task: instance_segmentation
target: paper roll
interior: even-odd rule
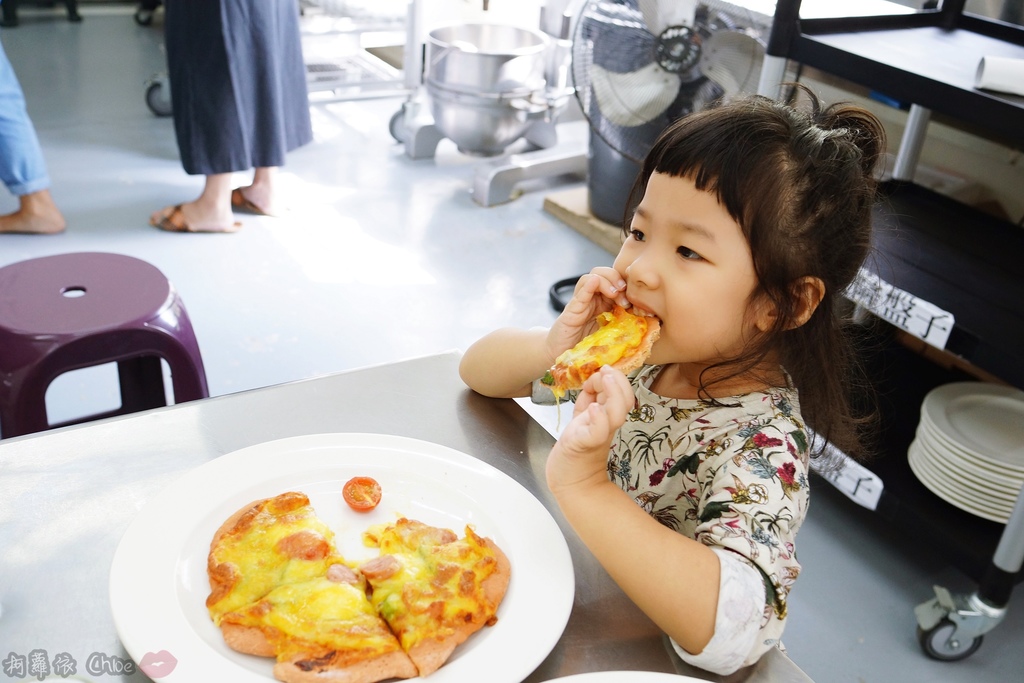
[[[1024,59],[1002,57],[996,56],[984,56],[980,61],[976,74],[975,83],[976,88],[1024,96]]]

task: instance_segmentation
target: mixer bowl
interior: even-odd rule
[[[533,121],[543,116],[547,108],[543,97],[545,86],[544,68],[548,41],[544,33],[523,28],[492,24],[463,24],[439,28],[430,32],[426,47],[426,70],[425,79],[435,126],[464,153],[482,155],[500,154],[506,147],[521,137]]]

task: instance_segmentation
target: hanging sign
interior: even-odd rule
[[[888,322],[933,346],[944,350],[955,322],[953,314],[890,284],[862,266],[857,276],[845,292],[847,298]]]

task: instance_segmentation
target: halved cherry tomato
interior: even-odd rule
[[[344,486],[342,491],[345,502],[353,509],[359,511],[368,511],[373,509],[380,503],[382,492],[379,482],[370,477],[358,476],[349,480]]]

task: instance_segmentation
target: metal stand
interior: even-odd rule
[[[551,137],[546,148],[541,144],[541,149],[510,155],[476,167],[471,196],[477,204],[487,207],[510,201],[516,196],[516,186],[525,181],[562,175],[586,175],[587,165],[586,137],[574,136],[560,143],[555,140],[554,124],[548,123],[544,131],[537,131]],[[567,123],[560,126],[562,132],[569,132],[575,124]],[[528,135],[529,142],[535,142],[534,138]]]
[[[909,113],[896,158],[893,173],[893,180],[909,181],[913,180],[924,144],[931,115],[931,110],[912,103]]]
[[[411,159],[419,159],[434,158],[438,143],[446,137],[435,125],[426,105],[417,93],[404,103],[401,109],[392,116],[389,126],[390,131],[393,137],[404,145],[406,155]]]

